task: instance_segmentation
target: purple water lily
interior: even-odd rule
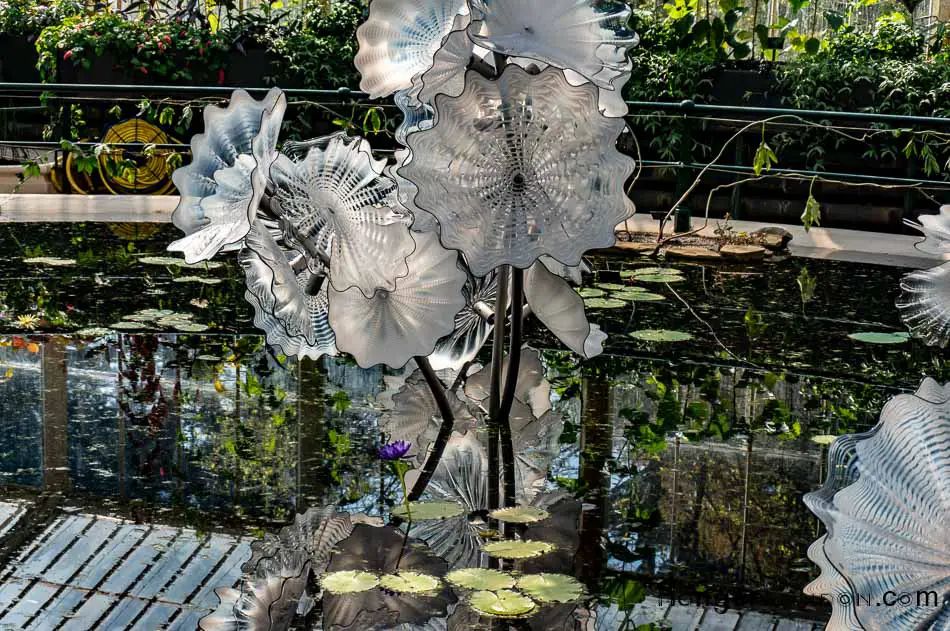
[[[380,460],[389,461],[394,461],[402,458],[408,453],[411,447],[411,443],[401,440],[397,440],[397,441],[387,444],[380,448],[378,452],[378,456]]]

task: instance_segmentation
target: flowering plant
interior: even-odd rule
[[[81,14],[83,10],[83,4],[74,0],[56,0],[52,2],[38,2],[34,0],[0,0],[0,33],[11,35],[24,35],[33,39],[45,28],[59,23],[66,18]]]

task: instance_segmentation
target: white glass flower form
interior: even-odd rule
[[[286,356],[318,358],[323,355],[337,355],[334,332],[329,326],[327,288],[324,280],[311,271],[304,256],[296,252],[282,250],[264,224],[256,222],[245,239],[245,247],[239,255],[239,262],[244,270],[247,289],[245,297],[255,310],[254,325],[265,331],[268,344],[280,348]]]
[[[276,189],[270,205],[284,223],[286,239],[315,260],[328,260],[330,283],[339,292],[355,286],[368,298],[378,289],[393,291],[397,278],[408,274],[406,260],[414,247],[405,218],[394,211],[396,183],[383,175],[385,160],[375,161],[369,144],[363,139],[347,137],[343,132],[293,147],[296,153],[306,152],[298,162],[281,155],[273,163],[267,176]]]
[[[624,73],[616,78],[612,83],[612,89],[598,87],[599,95],[599,109],[606,116],[615,118],[627,116],[629,109],[624,99],[622,91],[630,77],[630,73]],[[549,65],[526,57],[511,57],[508,61],[527,69],[533,68],[539,71],[546,69]],[[589,80],[580,74],[570,69],[563,69],[567,82],[574,86],[584,85]]]
[[[396,280],[394,291],[378,290],[368,298],[356,287],[341,292],[332,287],[329,291],[329,322],[336,334],[339,349],[352,355],[360,366],[365,368],[382,363],[394,368],[403,367],[413,356],[429,356],[438,340],[454,330],[456,314],[466,305],[462,291],[467,274],[459,267],[457,253],[441,246],[438,236],[432,233],[412,233],[416,248],[407,260],[409,274]]]
[[[422,74],[417,84],[418,89],[413,90],[418,100],[424,103],[433,103],[436,95],[443,94],[454,98],[462,94],[465,84],[465,71],[476,48],[465,29],[468,21],[462,22],[463,16],[458,16],[454,29],[446,38],[441,48],[434,54],[431,67]]]
[[[632,11],[627,3],[613,0],[522,0],[515,2],[508,0],[471,0],[472,21],[469,32],[474,43],[496,52],[516,57],[525,57],[566,70],[570,69],[603,90],[619,92],[630,73],[632,64],[627,57],[628,50],[638,44],[638,38],[627,26]]]
[[[433,353],[428,359],[433,369],[458,371],[468,362],[474,359],[487,341],[493,330],[492,317],[497,296],[497,278],[494,272],[483,278],[469,277],[463,290],[466,302],[465,307],[456,315],[454,331],[447,337],[439,341]]]
[[[388,167],[387,174],[397,182],[397,197],[401,209],[412,216],[412,230],[418,232],[440,232],[439,221],[430,213],[416,206],[415,201],[418,190],[414,183],[399,174],[400,168],[411,161],[412,155],[408,149],[395,150],[395,165]]]
[[[385,97],[397,91],[410,89],[414,78],[424,72],[432,65],[433,57],[442,45],[445,38],[456,26],[457,15],[469,13],[466,0],[374,0],[370,5],[368,18],[357,30],[359,49],[354,61],[362,77],[360,88],[374,99]],[[461,24],[463,29],[467,25],[467,21]]]
[[[402,122],[395,132],[395,140],[401,145],[405,146],[408,135],[419,130],[431,128],[434,122],[434,110],[431,105],[418,101],[415,97],[411,96],[409,91],[398,91],[394,97],[394,101],[403,116]]]
[[[878,427],[866,434],[844,437],[834,443],[829,456],[829,479],[822,490],[805,496],[805,501],[824,523],[828,532],[820,548],[812,547],[813,556],[822,553],[829,568],[818,581],[836,586],[829,593],[848,591],[849,598],[833,602],[836,620],[858,623],[848,627],[871,631],[897,629],[950,629],[950,609],[914,600],[905,606],[881,607],[874,601],[890,591],[896,594],[936,594],[941,606],[950,590],[950,462],[950,384],[943,387],[928,378],[916,393],[894,396],[883,409]]]
[[[510,264],[520,268],[527,268],[545,254],[571,267],[579,264],[584,251],[613,245],[615,226],[629,215],[624,185],[634,169],[634,162],[613,147],[625,122],[597,114],[597,90],[591,85],[571,87],[559,70],[551,68],[535,76],[511,64],[497,80],[489,80],[470,70],[466,75],[466,89],[459,98],[436,97],[437,123],[432,129],[415,133],[408,138],[413,159],[398,171],[418,187],[416,205],[434,215],[439,222],[444,246],[462,251],[474,275],[483,276],[499,265]]]
[[[910,328],[914,335],[924,340],[927,344],[945,347],[950,339],[950,262],[927,270],[914,271],[905,275],[901,283],[903,293],[896,303],[904,323]],[[922,232],[926,237],[915,246],[921,251],[929,254],[942,255],[950,253],[950,205],[942,207],[938,215],[923,215],[918,218],[920,223],[908,221],[906,223]]]
[[[598,325],[589,323],[585,313],[583,300],[566,280],[548,270],[543,259],[527,270],[525,277],[525,297],[536,317],[571,350],[587,359],[593,358],[603,352],[603,344],[607,336]]]
[[[208,105],[204,111],[205,132],[193,137],[191,145],[193,158],[191,163],[174,171],[173,180],[182,198],[172,215],[173,224],[185,233],[186,237],[170,245],[169,250],[183,252],[188,263],[209,259],[225,247],[238,245],[249,230],[264,191],[264,180],[252,155],[254,141],[259,135],[276,140],[286,106],[286,99],[279,89],[273,88],[262,101],[257,101],[242,89],[234,93],[227,109]]]

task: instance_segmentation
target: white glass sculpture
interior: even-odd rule
[[[626,26],[632,11],[627,3],[610,0],[593,2],[589,0],[523,0],[516,2],[505,0],[471,0],[471,23],[469,30],[472,40],[477,44],[493,51],[517,57],[524,57],[572,71],[605,91],[620,92],[632,68],[632,64],[627,57],[628,50],[637,44],[639,38]]]
[[[903,321],[916,337],[922,338],[929,345],[945,347],[950,339],[950,262],[930,269],[914,271],[904,275],[901,281],[902,294],[896,302]]]
[[[431,355],[438,340],[454,331],[456,314],[466,305],[462,290],[467,276],[457,263],[457,253],[443,248],[436,234],[412,233],[417,247],[408,260],[409,274],[398,279],[392,291],[380,289],[367,298],[357,286],[342,292],[331,287],[329,291],[329,321],[337,336],[337,347],[351,354],[363,368],[384,363],[395,368],[404,365],[410,357]]]
[[[483,278],[469,277],[463,289],[465,305],[455,318],[455,329],[451,334],[439,341],[434,351],[428,358],[433,370],[459,370],[467,363],[472,361],[485,344],[490,336],[493,328],[492,321],[498,289],[497,279],[494,272]]]
[[[180,194],[180,201],[172,216],[173,223],[185,233],[186,237],[172,244],[169,249],[183,252],[188,264],[209,259],[226,246],[238,246],[249,230],[264,191],[264,179],[251,155],[255,139],[259,136],[276,141],[286,106],[286,99],[279,89],[273,88],[262,101],[257,101],[242,89],[235,92],[227,109],[209,105],[204,111],[205,133],[194,136],[191,145],[193,159],[190,164],[175,171],[173,180]]]
[[[589,324],[585,313],[583,300],[569,283],[556,274],[548,270],[543,261],[538,261],[525,274],[525,297],[535,316],[571,350],[586,358],[591,358],[603,352],[603,343],[607,337],[596,324]]]
[[[551,68],[535,76],[512,64],[494,81],[470,71],[466,75],[466,91],[456,99],[436,97],[436,126],[408,136],[413,159],[398,171],[419,188],[415,204],[433,214],[439,222],[444,245],[461,251],[475,276],[483,276],[499,265],[509,264],[524,269],[545,254],[569,266],[578,266],[585,251],[614,244],[614,228],[628,216],[624,184],[634,169],[634,161],[620,153],[613,146],[625,123],[597,114],[597,90],[592,86],[569,86],[561,71]]]
[[[878,427],[865,434],[839,438],[832,446],[829,456],[829,478],[822,490],[805,496],[805,501],[826,525],[827,535],[809,550],[823,570],[820,580],[808,590],[828,589],[825,593],[840,595],[831,602],[835,612],[833,620],[843,628],[873,631],[897,629],[950,629],[950,611],[940,603],[909,602],[898,606],[880,606],[884,594],[932,594],[943,600],[950,591],[950,462],[950,384],[943,387],[928,378],[916,393],[894,396],[883,409]]]
[[[431,66],[434,55],[441,47],[444,39],[456,26],[456,19],[459,14],[469,14],[466,0],[375,0],[370,4],[369,17],[357,30],[359,50],[354,61],[362,76],[360,89],[369,94],[371,98],[380,98],[412,87],[412,81]]]

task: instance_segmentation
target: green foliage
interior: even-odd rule
[[[51,2],[37,2],[33,0],[1,0],[0,5],[0,33],[25,36],[34,38],[40,34],[44,28],[58,24],[66,18],[78,15],[83,12],[83,3],[75,0],[55,0]]]

